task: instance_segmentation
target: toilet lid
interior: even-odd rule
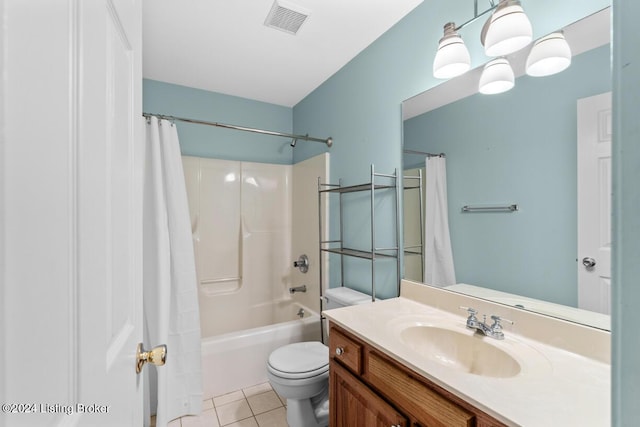
[[[284,346],[272,352],[269,357],[268,362],[269,367],[274,374],[289,378],[306,378],[318,375],[328,370],[329,358],[328,347],[319,342],[301,342]]]

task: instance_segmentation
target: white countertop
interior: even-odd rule
[[[509,425],[550,427],[587,426],[602,427],[610,425],[610,364],[519,335],[505,328],[505,340],[501,341],[484,337],[491,344],[507,352],[518,361],[522,368],[518,375],[506,378],[486,377],[458,371],[421,355],[401,341],[400,332],[406,325],[419,324],[443,325],[458,332],[473,335],[473,331],[466,329],[464,311],[459,315],[403,297],[399,297],[369,304],[324,311],[325,316],[392,358],[501,421]]]

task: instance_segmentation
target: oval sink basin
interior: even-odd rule
[[[517,360],[506,352],[486,342],[489,338],[457,332],[453,330],[433,326],[419,325],[405,328],[400,333],[401,342],[422,356],[455,370],[471,374],[490,377],[500,377],[504,378],[516,376],[520,373],[521,367]]]

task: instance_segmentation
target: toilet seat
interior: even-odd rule
[[[304,379],[316,377],[327,373],[329,368],[329,356],[328,347],[320,342],[300,342],[281,347],[271,353],[268,360],[268,370],[274,375],[281,378],[290,379]]]

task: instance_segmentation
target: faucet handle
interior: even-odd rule
[[[490,332],[492,337],[500,340],[504,339],[504,335],[502,326],[501,321],[505,321],[513,325],[515,322],[508,319],[502,318],[496,315],[491,315],[491,319],[493,320],[493,324],[490,327]]]
[[[501,325],[499,324],[503,321],[512,324],[510,325],[514,325],[516,323],[514,321],[507,319],[497,315],[492,315],[490,316],[494,323],[492,324],[495,325]]]
[[[477,312],[474,308],[462,306],[459,306],[460,309],[465,309],[468,313],[468,317],[466,321],[466,324],[467,328],[476,328],[478,324],[478,320],[476,316]]]
[[[470,316],[474,316],[477,314],[477,310],[473,308],[464,306],[459,306],[460,309],[466,310],[469,314]]]

